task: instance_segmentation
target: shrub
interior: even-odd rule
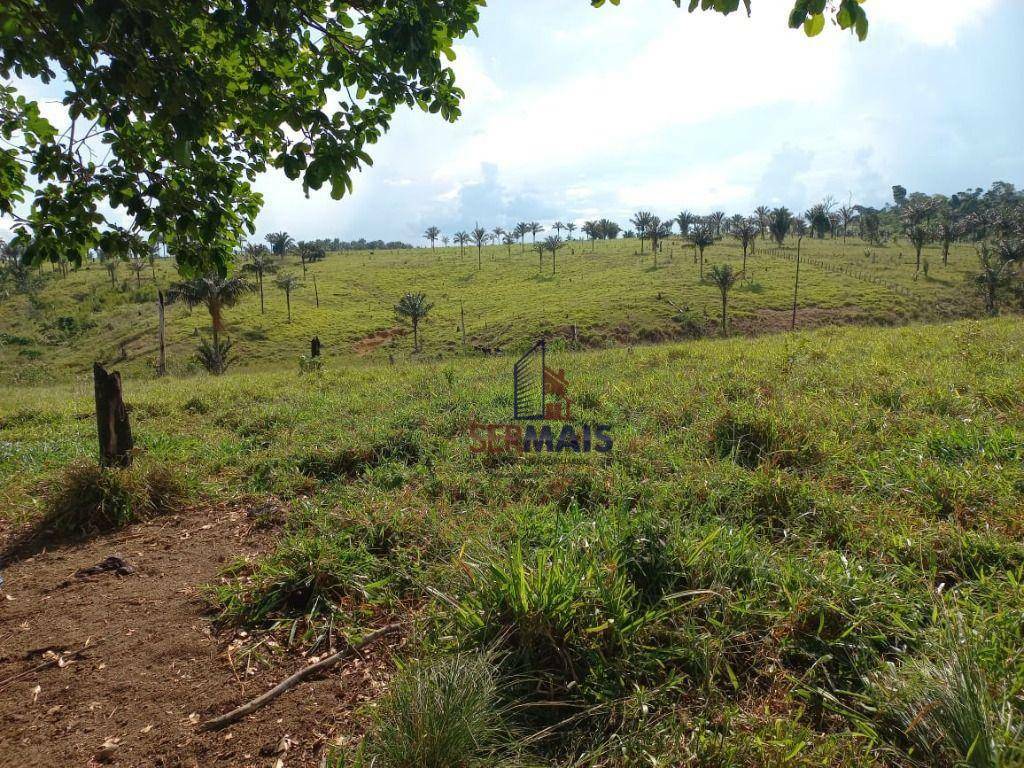
[[[510,667],[553,697],[579,695],[592,699],[608,699],[620,693],[619,683],[626,677],[638,685],[646,678],[641,668],[631,663],[633,654],[643,655],[640,639],[647,627],[659,619],[656,611],[643,606],[637,591],[618,562],[606,561],[577,546],[538,550],[529,560],[517,544],[505,556],[495,555],[488,563],[476,565],[470,590],[454,610],[454,621],[463,641],[476,648],[499,647],[508,653]],[[614,668],[630,668],[628,675],[616,675]]]
[[[226,581],[209,589],[208,601],[217,614],[217,620],[221,625],[266,628],[287,620],[312,626],[320,620],[330,618],[344,603],[352,606],[377,595],[384,587],[387,580],[382,563],[348,535],[306,531],[291,535],[281,541],[276,550],[253,564],[239,563],[228,569]]]
[[[972,768],[1010,768],[1024,763],[1024,726],[1010,701],[999,701],[977,660],[976,649],[957,623],[947,630],[938,650],[929,657],[911,659],[898,668],[881,672],[874,677],[872,692],[883,720],[883,732],[895,745],[907,749],[915,759],[929,765],[968,766]]]
[[[363,744],[359,764],[384,768],[474,768],[513,764],[512,740],[494,667],[486,655],[472,653],[455,655],[415,662],[399,671],[373,716],[373,727]]]
[[[106,468],[90,461],[79,461],[67,467],[60,478],[53,483],[46,496],[46,512],[40,528],[65,536],[76,536],[116,529],[126,525],[177,509],[183,504],[187,497],[185,486],[177,475],[169,469],[161,466],[121,468]]]
[[[203,336],[196,353],[196,359],[205,370],[214,375],[223,374],[237,358],[230,354],[233,344],[229,338],[213,342]]]
[[[747,469],[753,469],[765,462],[781,468],[796,468],[809,466],[821,460],[821,453],[809,440],[802,430],[792,426],[783,428],[773,418],[760,414],[743,414],[730,410],[717,419],[712,426],[710,441],[714,454],[721,458],[728,458]]]
[[[299,367],[301,373],[319,373],[323,371],[324,367],[324,362],[322,357],[318,356],[314,357],[304,355],[299,358]]]

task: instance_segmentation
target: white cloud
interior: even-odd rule
[[[892,28],[914,42],[932,46],[954,46],[962,29],[970,25],[981,23],[996,4],[996,0],[881,0],[866,5],[872,29]]]

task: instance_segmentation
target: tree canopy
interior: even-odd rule
[[[0,78],[14,82],[0,87],[0,213],[16,215],[17,243],[26,261],[80,261],[95,249],[120,257],[136,256],[162,241],[185,273],[203,274],[213,269],[225,275],[232,254],[252,227],[263,200],[251,185],[259,173],[275,167],[308,190],[328,186],[336,199],[352,191],[354,173],[372,161],[367,149],[387,131],[397,106],[418,107],[452,122],[459,117],[462,93],[449,66],[455,41],[476,30],[481,0],[248,0],[122,0],[116,3],[75,0],[10,0],[0,5]],[[830,13],[838,26],[866,35],[867,19],[857,0],[796,0],[788,23],[816,35]],[[17,87],[25,81],[62,82],[70,126],[59,132]],[[688,8],[732,13],[741,0],[691,0]]]

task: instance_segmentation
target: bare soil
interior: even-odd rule
[[[382,346],[394,338],[405,336],[410,332],[406,329],[401,327],[396,327],[392,328],[384,329],[379,330],[355,343],[354,348],[358,355],[363,356],[369,354]]]
[[[220,732],[197,733],[196,721],[225,712],[263,692],[311,660],[292,653],[277,653],[253,675],[232,668],[228,637],[217,638],[201,598],[201,585],[213,582],[227,562],[268,549],[274,533],[257,529],[243,503],[186,511],[76,544],[60,546],[5,565],[0,593],[0,755],[5,766],[244,766],[319,766],[326,745],[352,736],[359,726],[353,711],[381,690],[391,670],[388,640],[316,680],[305,682],[248,718]],[[75,575],[114,555],[123,558],[135,571],[123,576],[114,571]],[[17,533],[0,528],[0,551]]]

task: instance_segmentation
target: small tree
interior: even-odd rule
[[[568,222],[564,225],[567,232],[567,240],[571,241],[573,238],[573,232],[577,229],[577,225],[572,222]]]
[[[275,264],[271,253],[267,247],[261,244],[248,244],[243,250],[247,262],[243,269],[255,275],[260,301],[261,314],[265,313],[264,292],[264,274],[275,272],[277,268]]]
[[[710,272],[711,280],[718,288],[721,294],[722,306],[722,334],[727,336],[728,330],[728,325],[727,304],[729,291],[733,288],[737,280],[738,276],[729,264],[713,265]]]
[[[470,236],[465,231],[459,231],[454,236],[454,242],[460,246],[460,259],[464,259],[464,253],[465,247],[470,241]]]
[[[298,277],[287,273],[283,273],[275,279],[275,286],[284,292],[286,297],[287,315],[287,322],[291,323],[292,319],[290,307],[290,298],[292,291],[298,288],[302,284]]]
[[[426,318],[434,304],[428,302],[424,293],[406,293],[394,307],[395,314],[400,320],[407,319],[411,324],[414,335],[414,352],[419,351],[418,334],[418,328],[420,321]]]
[[[486,229],[476,226],[472,233],[472,239],[478,250],[478,270],[482,268],[482,247],[486,244],[488,237],[488,233]]]
[[[529,223],[529,231],[532,236],[532,241],[535,245],[537,235],[545,231],[545,228],[538,222],[534,221]]]
[[[536,243],[531,246],[533,250],[538,253],[539,261],[539,270],[542,271],[543,269],[543,257],[547,249],[544,242]]]
[[[646,236],[650,239],[652,246],[652,252],[654,256],[654,264],[657,268],[657,256],[661,239],[671,236],[672,224],[672,220],[661,222],[660,217],[652,216],[649,222]]]
[[[227,277],[223,278],[218,275],[209,275],[173,284],[168,293],[168,301],[181,300],[191,308],[203,303],[207,308],[211,317],[213,341],[212,347],[206,344],[206,351],[209,360],[203,362],[210,372],[216,374],[223,373],[226,367],[230,344],[225,345],[221,343],[219,334],[224,330],[223,310],[237,304],[245,294],[252,290],[252,286],[244,279],[237,277]],[[201,355],[204,350],[201,344]]]
[[[132,258],[129,262],[129,267],[135,275],[137,284],[137,289],[141,289],[141,273],[145,270],[147,265],[145,260],[141,258]]]
[[[552,274],[555,274],[555,259],[557,251],[565,244],[558,235],[546,238],[543,244],[545,250],[551,253],[552,259]]]
[[[762,241],[766,239],[768,231],[768,227],[771,219],[772,211],[768,206],[761,205],[756,208],[754,214]]]
[[[745,220],[733,227],[731,234],[740,242],[743,249],[743,262],[742,271],[745,275],[747,267],[747,259],[748,251],[759,231],[755,222],[751,220]]]
[[[703,281],[704,252],[706,248],[712,245],[715,241],[711,227],[706,224],[701,224],[694,227],[691,231],[689,238],[695,249],[695,256],[697,256],[699,264],[699,279]]]
[[[988,243],[983,243],[977,248],[981,270],[974,278],[976,284],[982,292],[985,302],[986,311],[993,316],[998,313],[998,298],[1001,291],[1010,284],[1012,273],[1012,269],[1016,262],[1001,258],[998,252],[990,247]]]
[[[933,234],[929,221],[934,212],[934,207],[931,201],[913,200],[903,206],[901,216],[904,232],[915,249],[916,260],[915,264],[916,272],[921,270],[921,255],[923,247],[933,239]]]
[[[641,255],[644,251],[644,243],[653,217],[651,213],[647,211],[637,211],[629,222],[634,226],[640,241],[641,248],[640,249]]]
[[[769,221],[769,232],[778,245],[782,245],[792,226],[793,220],[792,215],[788,209],[784,206],[772,210]]]
[[[432,251],[434,251],[436,241],[441,234],[439,228],[435,226],[428,227],[423,236],[428,240]]]
[[[516,238],[513,234],[509,233],[505,233],[502,238],[503,244],[507,246],[509,259],[511,256],[511,249],[513,245],[517,242]]]
[[[281,259],[294,247],[295,243],[289,234],[285,232],[277,232],[268,234],[265,238],[270,245],[273,254]]]

